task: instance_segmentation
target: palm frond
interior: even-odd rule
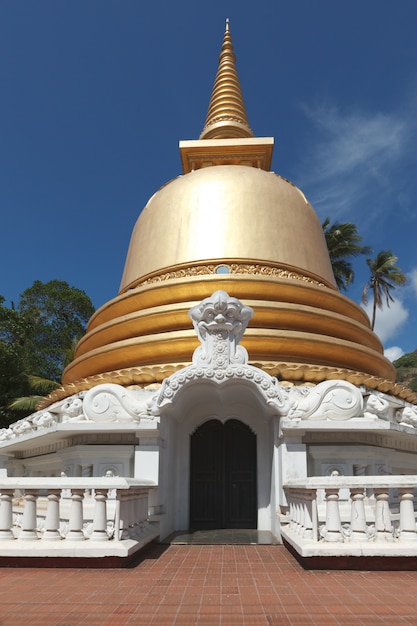
[[[29,411],[34,412],[38,403],[45,397],[43,396],[37,396],[33,395],[35,396],[30,396],[17,398],[9,403],[8,408],[14,411]]]
[[[44,394],[44,395],[49,393],[53,390],[58,388],[62,385],[60,383],[34,375],[28,375],[29,384],[32,389],[40,394]]]
[[[391,292],[397,286],[405,284],[406,277],[397,264],[398,258],[389,250],[382,250],[374,258],[365,259],[370,271],[370,278],[368,282],[365,286],[362,295],[362,302],[366,305],[368,301],[368,292],[370,288],[373,292],[374,305],[371,325],[374,329],[376,308],[383,309],[384,299],[387,306],[389,307],[391,302],[395,302]]]
[[[347,291],[348,286],[354,281],[354,272],[349,259],[364,254],[368,254],[372,252],[371,247],[361,245],[362,237],[358,234],[356,225],[352,223],[343,223],[335,222],[331,225],[329,216],[323,221],[322,226],[331,263],[337,286],[341,290]]]

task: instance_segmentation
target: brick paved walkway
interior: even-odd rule
[[[0,569],[0,626],[18,625],[73,626],[81,624],[120,625],[124,624],[155,625],[237,625],[242,626],[300,624],[331,625],[417,624],[417,572],[304,571],[283,546],[254,545],[216,546],[172,545],[151,547],[138,565],[129,569]]]

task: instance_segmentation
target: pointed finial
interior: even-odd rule
[[[254,137],[249,125],[245,106],[235,64],[236,58],[234,53],[229,24],[229,19],[226,19],[226,24],[221,53],[219,59],[219,65],[213,88],[205,125],[199,139],[220,139]]]

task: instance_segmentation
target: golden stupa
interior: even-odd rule
[[[395,384],[395,369],[384,356],[381,342],[371,330],[368,318],[362,308],[340,293],[336,286],[320,221],[302,192],[294,184],[270,171],[273,138],[255,138],[249,125],[236,68],[228,21],[205,125],[199,140],[179,142],[184,174],[168,183],[153,195],[141,213],[133,230],[119,294],[94,314],[83,339],[79,342],[74,360],[64,371],[61,396],[105,382],[142,386],[162,380],[191,361],[192,354],[199,342],[188,316],[189,309],[218,289],[222,289],[252,307],[255,314],[242,340],[251,363],[289,383],[316,382],[337,377],[406,398],[411,392]]]

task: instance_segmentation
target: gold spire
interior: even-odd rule
[[[249,124],[235,63],[236,58],[234,52],[229,26],[229,21],[227,18],[222,48],[219,60],[219,66],[215,80],[206,120],[200,139],[248,138],[254,136]]]

